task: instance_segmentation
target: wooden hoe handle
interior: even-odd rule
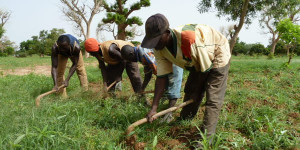
[[[117,82],[118,81],[114,81],[114,82],[110,84],[107,88],[107,91],[109,91],[109,89],[113,87]]]
[[[185,106],[194,102],[194,100],[192,99],[190,100],[189,100],[177,106],[172,107],[157,113],[154,115],[152,116],[156,118],[160,116],[164,115],[168,113],[176,110]],[[147,118],[143,118],[143,119],[137,121],[130,125],[127,129],[127,130],[126,134],[128,135],[133,131],[135,127],[145,123],[147,122]]]
[[[56,90],[52,90],[50,91],[49,91],[38,96],[35,101],[36,106],[39,107],[40,105],[40,101],[42,97],[43,99],[43,97],[56,92]],[[58,91],[59,90],[64,87],[64,85],[60,85],[62,86],[58,87]]]

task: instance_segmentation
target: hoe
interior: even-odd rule
[[[38,96],[35,101],[36,106],[39,107],[40,105],[40,101],[42,97],[43,99],[43,97],[51,94],[56,92],[56,90],[53,90],[49,91]],[[107,86],[107,91],[114,85],[116,84],[116,81],[114,81],[108,88]],[[62,86],[58,87],[58,91],[59,90],[62,88],[64,88],[64,85],[60,85]]]
[[[136,136],[132,134],[133,131],[135,127],[136,127],[147,122],[147,118],[144,118],[135,122],[129,126],[128,127],[126,133],[127,136],[126,140],[128,144],[132,145],[134,144],[136,140]],[[193,103],[195,101],[192,99],[187,101],[186,101],[177,106],[172,107],[165,110],[159,112],[152,116],[155,118],[157,118],[170,112],[172,112],[189,104]]]

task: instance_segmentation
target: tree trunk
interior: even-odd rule
[[[87,29],[85,37],[84,41],[85,40],[87,40],[90,36],[90,23],[87,23]],[[85,58],[89,58],[90,54],[86,51],[85,52]]]
[[[126,30],[126,25],[122,24],[118,25],[118,30],[117,39],[120,40],[125,40],[126,39],[126,35],[125,28]]]
[[[230,44],[230,51],[232,55],[233,47],[235,46],[238,36],[239,33],[242,28],[243,25],[245,20],[245,17],[247,14],[249,1],[251,0],[245,0],[244,4],[243,2],[243,7],[241,11],[242,11],[241,13],[240,20],[238,26],[234,26],[235,33],[234,34],[229,44]]]
[[[276,44],[278,44],[273,41],[272,42],[270,51],[270,55],[273,56],[274,56]]]
[[[277,38],[276,39],[276,34],[273,34],[272,42],[270,51],[270,55],[274,56],[275,52],[275,49],[278,42],[280,38],[280,36],[279,34]]]
[[[292,48],[291,54],[287,56],[289,56],[288,64],[290,64],[291,61],[293,57],[294,53],[294,48]],[[290,48],[289,47],[289,49],[290,49]]]

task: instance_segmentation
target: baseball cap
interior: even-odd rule
[[[99,47],[100,43],[99,44],[97,40],[93,38],[90,38],[86,40],[84,44],[85,48],[87,52],[95,52],[99,51]]]
[[[154,48],[157,44],[159,41],[162,35],[169,27],[169,23],[167,19],[164,15],[158,13],[158,14],[153,15],[148,18],[145,25],[146,34],[142,42],[141,46],[145,48]]]

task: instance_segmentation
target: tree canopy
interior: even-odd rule
[[[233,26],[235,31],[233,36],[230,41],[230,47],[231,51],[232,51],[238,37],[238,35],[243,26],[244,23],[248,25],[251,24],[253,18],[256,17],[257,13],[263,8],[267,5],[273,2],[273,0],[213,0],[215,1],[209,0],[201,0],[198,6],[198,10],[200,13],[204,13],[209,11],[213,8],[215,8],[217,12],[217,16],[220,17],[225,17],[229,21],[237,21],[238,23],[239,24]]]
[[[299,13],[300,9],[300,1],[298,0],[276,0],[274,2],[262,9],[261,17],[259,21],[260,21],[260,25],[263,29],[265,28],[269,31],[265,33],[267,34],[271,33],[272,37],[270,41],[271,45],[270,56],[274,55],[276,46],[279,41],[281,36],[276,29],[276,27],[280,21],[281,20],[285,18],[289,18],[291,21],[296,22],[299,20],[298,16],[295,16]]]
[[[127,1],[128,0],[115,0],[115,3],[113,4],[104,3],[104,7],[107,12],[106,17],[102,19],[102,23],[99,24],[98,27],[99,28],[106,24],[116,24],[117,26],[117,33],[113,36],[117,39],[125,40],[126,38],[135,36],[136,32],[136,30],[125,30],[128,26],[132,27],[134,25],[141,26],[143,23],[139,17],[135,16],[129,17],[132,12],[139,10],[143,7],[147,7],[150,6],[150,0],[139,0],[139,1],[132,4],[127,8],[125,5]],[[114,27],[108,26],[105,27],[107,28],[102,30],[107,30],[114,33]]]
[[[280,32],[282,37],[281,37],[284,42],[289,45],[298,45],[296,44],[300,43],[300,25],[295,24],[289,19],[285,19],[281,21],[280,21],[278,25],[277,26],[277,31],[279,31]]]
[[[45,30],[40,31],[39,35],[35,36],[32,36],[31,39],[24,41],[20,43],[20,51],[17,52],[20,53],[21,53],[26,56],[27,55],[38,54],[41,56],[47,55],[51,55],[51,50],[52,46],[61,34],[65,33],[66,32],[62,29],[53,28],[53,29],[49,31]]]

